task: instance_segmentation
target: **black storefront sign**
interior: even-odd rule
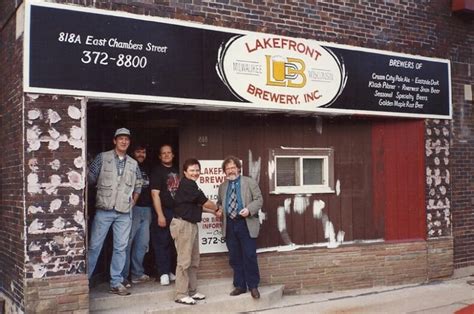
[[[322,114],[356,114],[436,118],[451,118],[450,64],[448,60],[428,58],[286,37],[188,23],[180,21],[47,3],[29,3],[26,10],[25,91],[30,92],[62,94],[126,100],[279,111],[304,111]]]

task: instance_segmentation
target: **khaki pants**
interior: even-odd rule
[[[186,221],[181,219],[173,218],[170,225],[170,231],[171,235],[174,240],[177,252],[176,284],[176,300],[188,296],[194,295],[197,291],[197,273],[200,260],[199,247],[199,241],[198,228],[197,224]]]

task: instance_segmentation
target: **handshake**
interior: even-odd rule
[[[243,208],[243,209],[239,211],[238,215],[239,215],[245,218],[246,217],[250,214],[249,210],[247,208]],[[223,214],[223,210],[222,206],[218,206],[220,207],[214,212],[214,215],[218,218],[222,218]]]
[[[223,215],[223,212],[221,207],[219,207],[214,213],[214,214],[217,218],[221,219]]]

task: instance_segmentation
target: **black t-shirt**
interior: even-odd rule
[[[194,223],[200,222],[202,218],[202,205],[208,200],[204,193],[199,189],[197,183],[193,180],[188,179],[184,177],[181,181],[175,197],[175,215],[187,221]]]
[[[152,203],[150,187],[150,180],[148,175],[150,172],[150,167],[147,165],[143,163],[138,163],[141,172],[143,183],[141,192],[136,204],[137,206],[152,207]]]
[[[178,172],[175,167],[167,167],[161,164],[154,168],[150,177],[150,186],[151,190],[159,190],[160,194],[161,204],[163,208],[172,209],[174,208],[174,198],[179,185],[179,179]]]

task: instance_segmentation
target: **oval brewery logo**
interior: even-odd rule
[[[330,105],[341,93],[346,80],[343,66],[331,51],[311,41],[268,35],[245,35],[234,37],[220,47],[217,68],[219,76],[236,97],[242,100],[272,108],[309,110],[326,105]]]

